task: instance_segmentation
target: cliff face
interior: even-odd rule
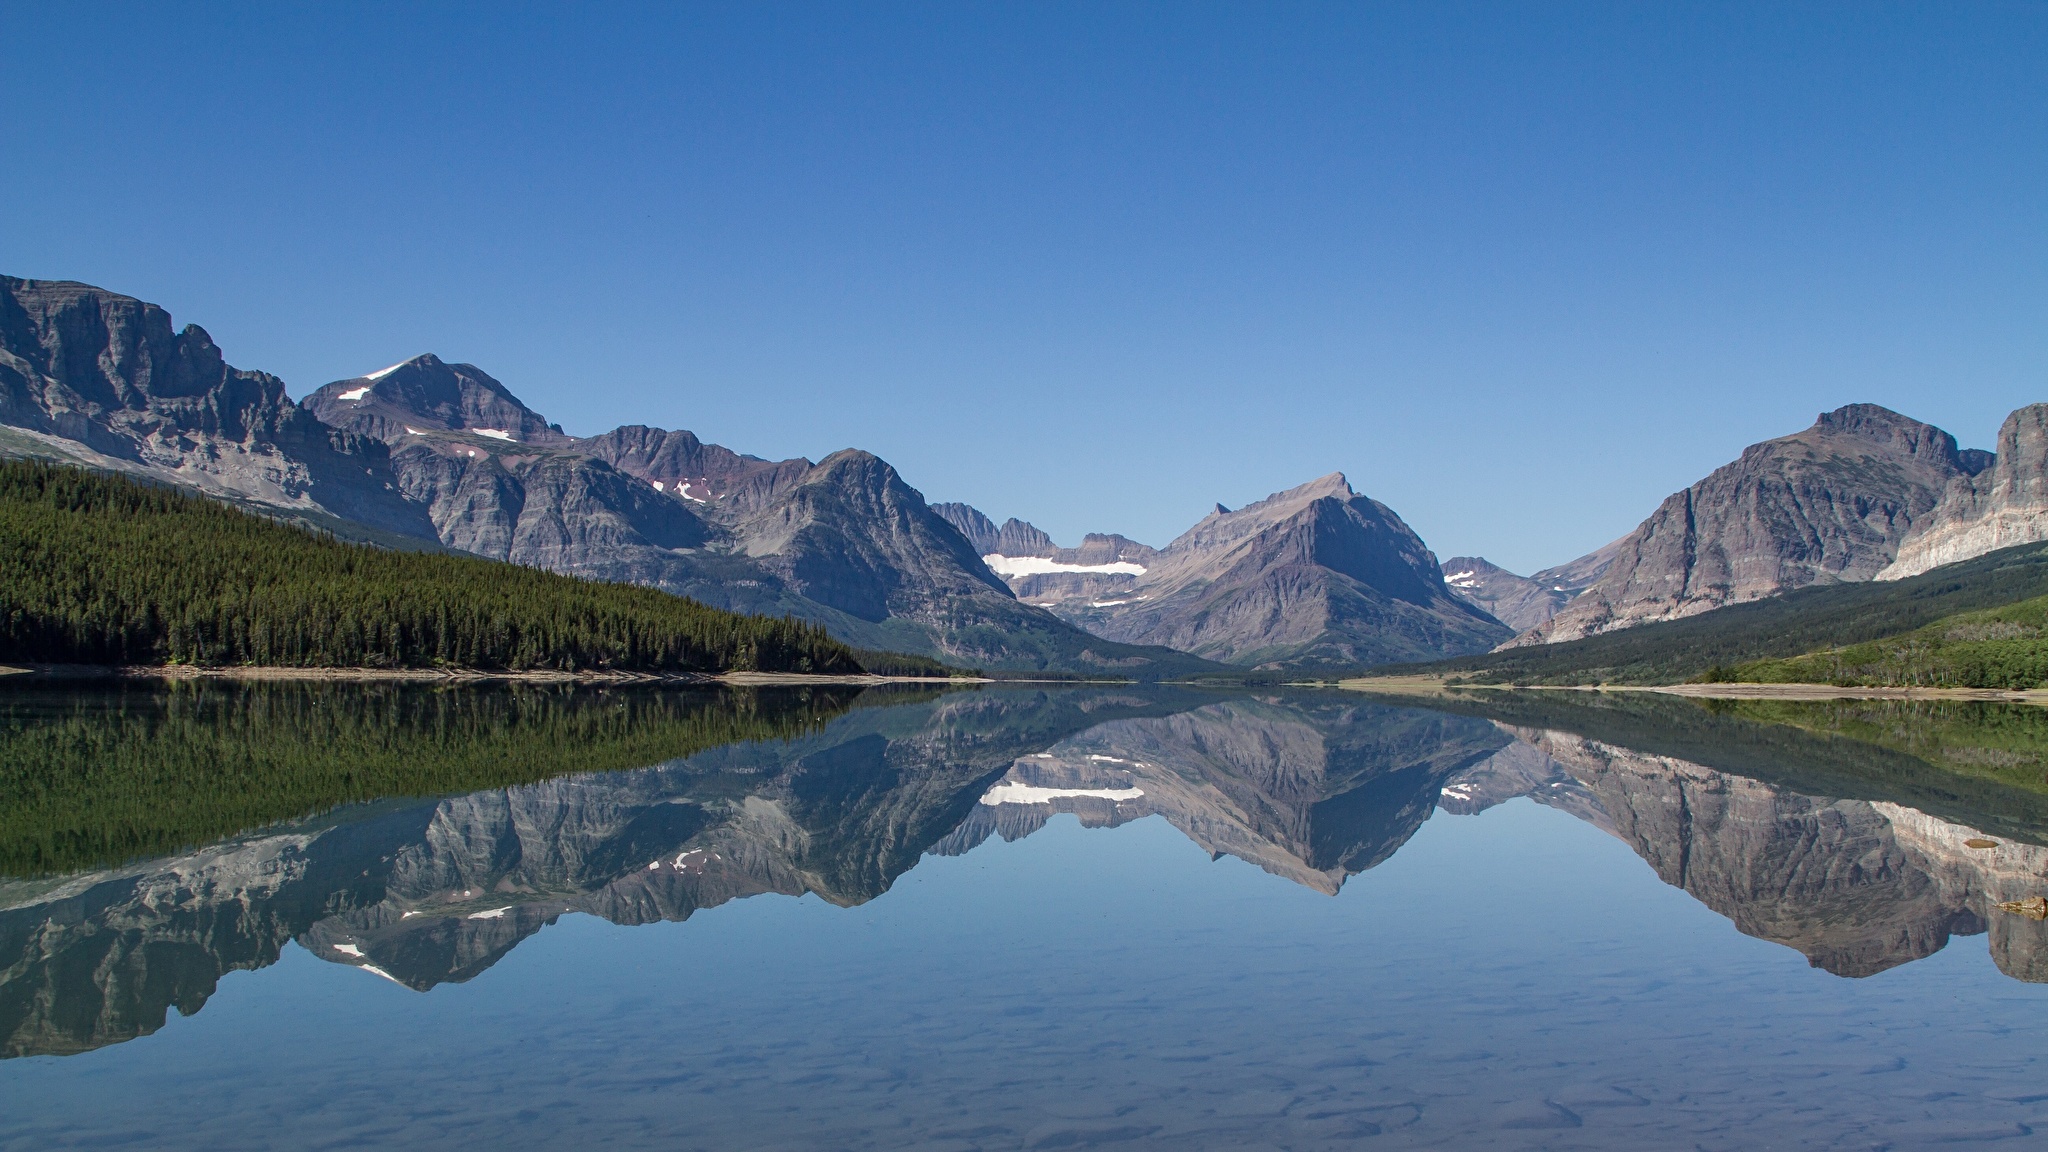
[[[1127,642],[1165,645],[1224,662],[1266,668],[1369,665],[1477,652],[1508,638],[1511,632],[1483,611],[1451,595],[1433,554],[1390,508],[1352,491],[1342,474],[1333,474],[1233,512],[1220,508],[1174,541],[1111,603],[1060,605],[1062,615],[1098,634]]]
[[[2007,547],[2048,540],[2048,404],[2035,404],[2016,410],[2007,417],[2000,430],[1996,453],[1988,465],[1951,480],[1935,510],[1917,520],[1899,547],[1896,560],[1879,574],[1878,579],[1900,579]]]
[[[346,536],[401,547],[443,546],[574,575],[650,585],[736,611],[794,615],[817,622],[856,645],[914,652],[991,668],[1124,672],[1144,676],[1206,669],[1199,659],[1103,641],[1017,600],[960,534],[879,458],[850,449],[821,460],[766,461],[702,443],[690,433],[630,425],[587,440],[570,437],[481,369],[427,355],[322,387],[295,405],[277,378],[228,366],[203,329],[173,330],[167,313],[153,305],[81,284],[0,278],[0,453],[115,469],[188,488]]]
[[[440,542],[487,556],[590,578],[650,585],[735,611],[791,614],[818,622],[855,645],[922,653],[973,666],[1091,671],[1111,668],[1141,673],[1200,666],[1176,654],[1106,643],[1017,600],[966,538],[883,460],[849,449],[818,460],[769,461],[705,443],[689,432],[630,425],[590,438],[569,438],[479,369],[422,356],[377,373],[325,385],[305,401],[322,419],[389,441],[393,468],[404,495],[427,512]]]
[[[1935,508],[1948,486],[1979,461],[1960,454],[1950,434],[1873,405],[1851,405],[1823,415],[1805,432],[1752,446],[1737,460],[1673,496],[1616,547],[1603,575],[1547,622],[1513,639],[1513,646],[1564,641],[1647,622],[1679,618],[1816,584],[1869,580],[1891,564],[1912,526]]]
[[[169,314],[157,306],[83,284],[0,277],[0,422],[14,431],[0,438],[0,451],[115,470],[273,509],[338,518],[383,531],[432,538],[424,512],[400,497],[384,444],[328,427],[293,405],[278,378],[229,366],[205,330],[193,324],[174,331]]]
[[[1503,569],[1480,557],[1459,557],[1443,562],[1445,582],[1452,594],[1482,610],[1520,634],[1549,620],[1575,595],[1560,584],[1548,585],[1536,579],[1523,577]]]
[[[977,509],[962,503],[933,504],[933,511],[952,524],[966,537],[979,555],[997,554],[1012,558],[1031,557],[1053,558],[1061,551],[1049,535],[1027,522],[1012,517],[999,526]]]

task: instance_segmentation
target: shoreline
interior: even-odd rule
[[[145,666],[59,665],[0,665],[0,680],[20,679],[41,682],[136,680],[196,680],[429,683],[458,684],[504,682],[607,685],[732,686],[763,686],[921,684],[982,684],[995,682],[986,678],[885,676],[871,674],[837,675],[742,671],[719,674],[531,670],[327,668],[276,666],[240,666],[202,667],[183,665]]]
[[[1847,687],[1809,683],[1730,683],[1662,685],[1534,685],[1474,684],[1447,685],[1440,679],[1428,677],[1390,677],[1382,679],[1364,678],[1340,681],[1339,688],[1392,695],[1443,695],[1455,690],[1487,691],[1618,692],[1658,694],[1698,699],[1824,701],[1829,700],[1946,700],[2009,702],[2048,705],[2048,689],[2015,690],[2003,689],[1896,687]]]

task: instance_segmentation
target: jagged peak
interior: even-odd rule
[[[423,353],[384,368],[357,376],[336,383],[350,383],[360,381],[374,382],[385,378],[405,369],[429,371],[446,366],[434,353]]]
[[[1273,494],[1260,501],[1246,506],[1232,515],[1244,515],[1275,511],[1325,498],[1352,499],[1358,495],[1350,486],[1343,472],[1333,472],[1308,482]]]
[[[561,442],[567,434],[524,403],[502,383],[473,364],[447,362],[429,351],[366,374],[325,384],[306,399],[305,406],[327,423],[345,427],[359,426],[387,439],[396,438],[396,429],[414,426],[424,429],[465,432],[516,442]]]
[[[1752,448],[1763,448],[1771,444],[1843,437],[1863,440],[1878,445],[1895,445],[1914,455],[1929,451],[1958,470],[1964,469],[1953,435],[1937,427],[1901,414],[1877,404],[1855,403],[1819,415],[1811,428],[1779,441],[1768,441]]]

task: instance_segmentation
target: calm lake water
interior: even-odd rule
[[[667,1149],[1917,1148],[1957,1141],[2030,1146],[2048,1130],[2048,932],[2000,903],[2048,893],[2048,713],[2001,705],[1716,705],[1622,697],[1499,695],[1423,705],[1340,693],[1101,688],[715,694],[297,687],[11,693],[0,706],[0,1147]]]

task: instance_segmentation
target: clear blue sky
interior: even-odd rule
[[[479,364],[575,434],[650,422],[772,458],[864,446],[891,460],[924,494],[1033,520],[1065,542],[1099,529],[1163,544],[1219,500],[1233,506],[1335,469],[1401,513],[1442,556],[1477,551],[1520,571],[1566,560],[1627,531],[1663,498],[1739,452],[1846,401],[1882,402],[1988,448],[2004,413],[2048,392],[2048,4],[1080,4],[223,7],[0,3],[0,273],[87,281],[154,301],[210,330],[236,364],[281,374],[295,394],[426,351]]]

